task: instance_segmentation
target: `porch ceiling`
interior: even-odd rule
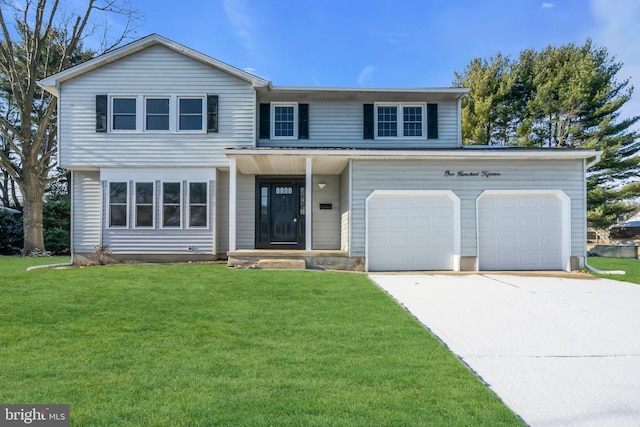
[[[255,154],[257,155],[243,155],[235,157],[238,171],[244,174],[261,175],[305,175],[306,171],[306,160],[307,156],[299,155],[277,155],[279,156]],[[344,169],[347,165],[349,160],[349,156],[313,156],[312,161],[312,173],[315,175],[334,175],[341,174]]]

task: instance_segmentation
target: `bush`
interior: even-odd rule
[[[24,246],[22,221],[14,214],[1,210],[0,211],[0,254],[7,255],[12,255],[19,254]]]

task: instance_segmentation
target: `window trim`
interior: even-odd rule
[[[411,140],[427,140],[427,128],[426,103],[421,103],[409,102],[405,103],[397,102],[380,102],[374,104],[374,140],[394,140],[398,139]],[[379,136],[378,121],[378,107],[397,107],[397,136]],[[421,107],[422,115],[422,136],[404,136],[404,107]]]
[[[187,181],[187,196],[186,200],[187,208],[187,229],[209,229],[209,193],[210,189],[208,181]],[[200,203],[197,204],[191,203],[191,183],[205,184],[205,196],[206,198],[204,204]],[[203,206],[206,208],[205,219],[205,225],[201,226],[191,226],[191,210],[192,206]]]
[[[179,230],[183,229],[183,206],[184,202],[183,195],[184,195],[183,182],[180,180],[176,181],[172,180],[162,180],[161,183],[161,197],[159,201],[159,206],[161,210],[160,221],[160,229]],[[179,218],[180,223],[176,226],[165,226],[165,214],[164,210],[165,204],[164,199],[165,191],[164,184],[168,183],[178,183],[180,187],[180,199],[177,205],[180,209]],[[166,205],[175,206],[176,204],[172,203]]]
[[[156,182],[152,180],[139,180],[137,181],[133,181],[133,208],[134,212],[133,221],[133,229],[155,229],[156,223]],[[152,210],[152,226],[138,226],[137,221],[137,210],[138,206],[137,197],[137,184],[148,184],[152,184],[152,200],[151,204]],[[144,204],[141,206],[147,206],[150,204]]]
[[[298,110],[298,102],[271,102],[270,109],[270,140],[298,140],[299,115]],[[275,133],[276,123],[275,116],[275,111],[277,107],[293,107],[293,136],[276,136]]]
[[[120,230],[129,229],[130,221],[129,222],[130,212],[130,184],[128,180],[115,180],[111,181],[107,181],[107,227],[109,229],[116,229]],[[125,225],[112,225],[111,210],[112,205],[111,198],[111,183],[123,183],[126,185],[125,200],[124,204],[125,208]],[[124,205],[121,203],[116,204],[119,206]]]

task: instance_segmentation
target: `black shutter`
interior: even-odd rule
[[[218,96],[209,94],[207,96],[207,132],[209,133],[218,132]]]
[[[438,104],[427,104],[427,135],[428,139],[438,139]]]
[[[259,122],[259,139],[270,139],[270,104],[266,103],[267,104],[261,103],[260,106],[259,113],[260,117]]]
[[[374,139],[375,132],[374,125],[375,125],[374,120],[374,104],[363,104],[363,139]]]
[[[309,139],[309,104],[298,104],[298,139]]]
[[[101,133],[107,132],[107,95],[96,95],[96,132],[103,132]]]

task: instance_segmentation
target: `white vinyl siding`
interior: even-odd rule
[[[343,172],[340,179],[341,188],[340,199],[340,209],[341,231],[340,235],[341,245],[341,250],[348,251],[350,246],[349,243],[350,211],[350,168],[348,165]]]
[[[455,102],[438,102],[438,139],[426,139],[426,107],[422,111],[425,118],[422,137],[383,138],[372,140],[363,140],[363,103],[347,101],[343,102],[309,102],[309,139],[301,140],[276,141],[263,139],[259,139],[259,146],[268,147],[279,147],[283,146],[304,147],[359,148],[457,148],[460,139],[458,135],[457,106]],[[402,132],[401,127],[398,132]]]
[[[229,246],[229,172],[217,170],[217,196],[216,200],[217,210],[217,225],[216,229],[217,239],[217,251],[219,256],[226,256]]]
[[[312,180],[312,204],[313,208],[312,213],[312,250],[332,250],[339,249],[341,245],[340,237],[340,210],[340,175],[315,175]],[[331,209],[320,209],[320,204],[331,204]],[[320,183],[325,184],[324,188],[318,188]]]
[[[236,223],[236,245],[237,249],[255,249],[255,190],[256,184],[254,175],[246,175],[238,173],[237,176],[237,192],[236,196],[237,206],[236,212],[237,216]]]
[[[255,147],[255,92],[251,84],[164,47],[156,45],[77,77],[61,84],[60,93],[60,165],[67,168],[112,167],[176,167],[212,167],[229,166],[222,149],[230,147]],[[97,94],[121,94],[165,97],[169,95],[182,96],[192,94],[203,96],[209,93],[218,95],[218,133],[207,133],[203,130],[177,133],[154,131],[104,133],[96,132],[95,102]],[[140,126],[144,125],[144,117],[140,116]]]
[[[101,208],[102,204],[101,199],[102,193],[99,172],[73,171],[72,174],[73,194],[72,221],[72,249],[73,253],[91,254],[96,251],[96,247],[101,244]]]
[[[353,190],[350,215],[351,225],[350,256],[365,256],[365,200],[373,190],[451,190],[460,198],[461,208],[461,256],[477,256],[476,205],[476,200],[483,190],[562,190],[571,200],[571,256],[584,256],[586,242],[585,231],[586,227],[584,191],[585,183],[582,160],[573,161],[521,161],[513,160],[508,162],[491,160],[481,161],[429,161],[425,160],[379,161],[353,160],[352,181]],[[493,177],[444,177],[447,170],[457,173],[457,171],[493,171],[501,174]]]

